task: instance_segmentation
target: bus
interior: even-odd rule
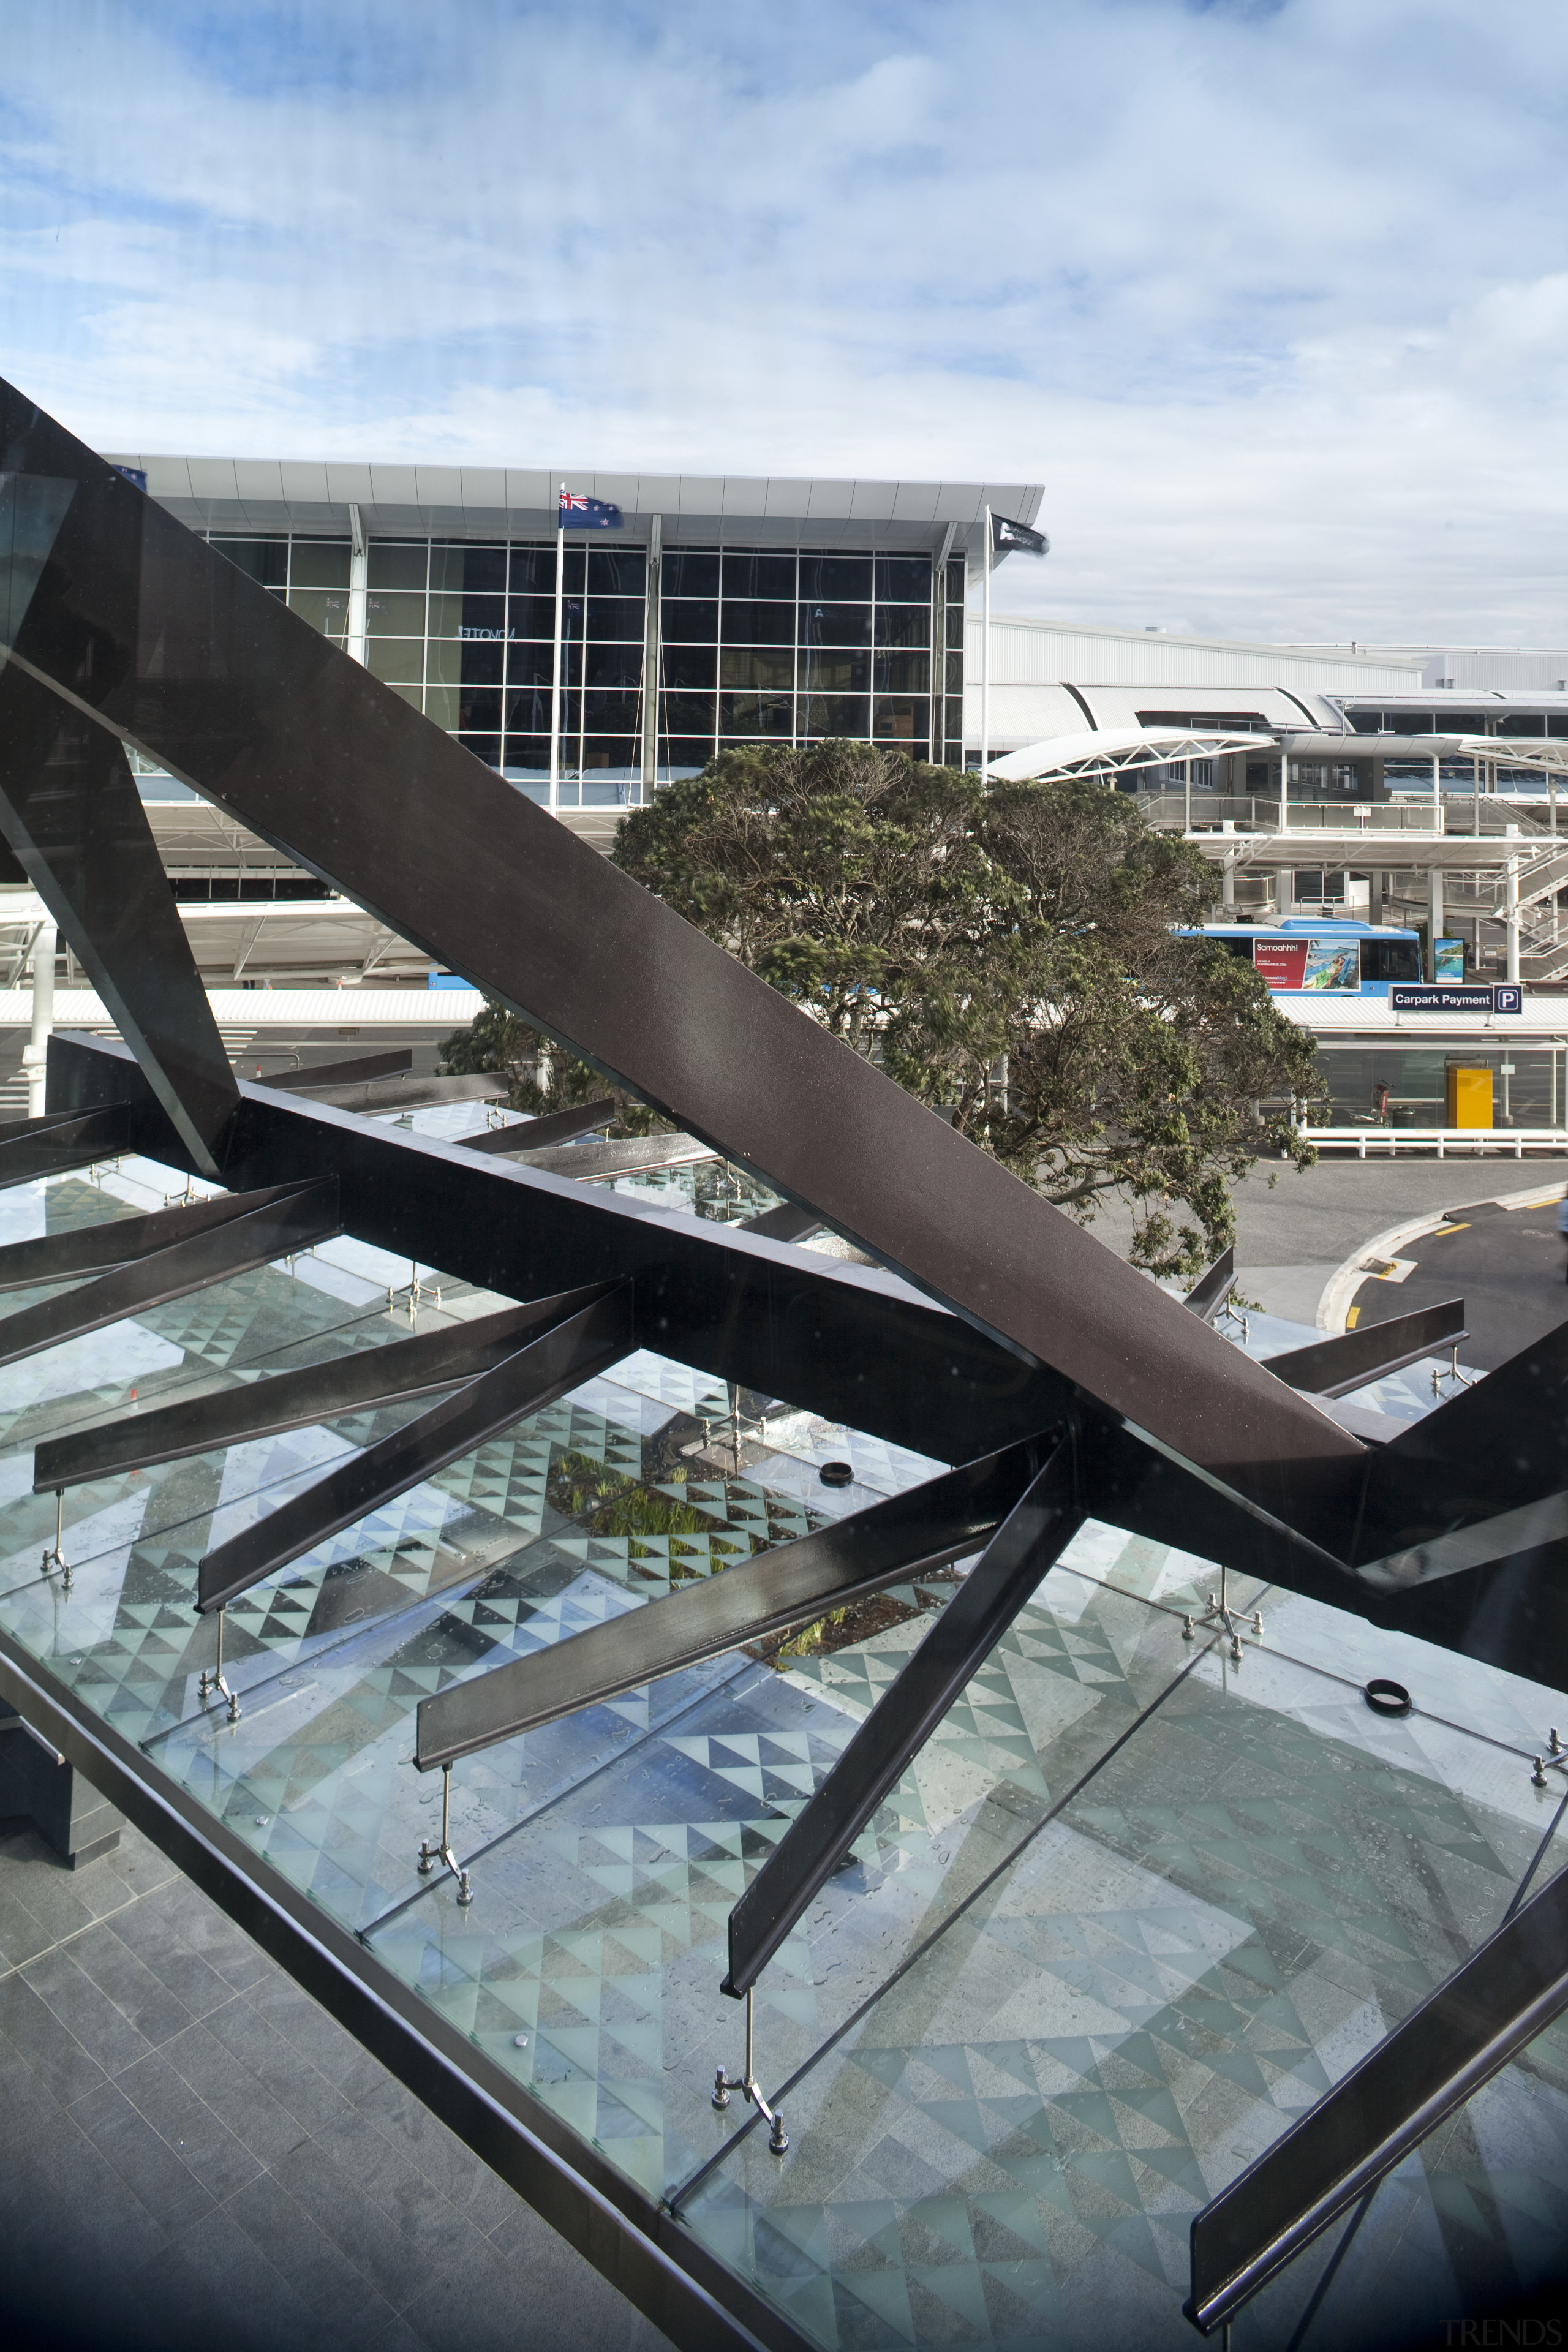
[[[1253,963],[1273,992],[1327,992],[1386,997],[1392,984],[1423,981],[1422,937],[1416,930],[1317,918],[1286,918],[1272,925],[1229,923],[1205,925],[1204,935],[1218,940],[1232,953]]]

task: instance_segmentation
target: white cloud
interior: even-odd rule
[[[1002,604],[1138,625],[1154,620],[1258,635],[1565,642],[1562,476],[1554,415],[1568,328],[1558,152],[1568,19],[1522,0],[1476,10],[1471,0],[1289,0],[1272,9],[1152,0],[1061,0],[1046,11],[990,0],[805,0],[786,12],[693,0],[678,13],[585,0],[569,16],[501,0],[226,8],[101,0],[56,11],[0,0],[5,372],[100,446],[1041,480],[1053,556],[999,575]]]

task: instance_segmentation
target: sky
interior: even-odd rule
[[[1038,482],[1052,554],[998,572],[997,607],[1092,623],[1286,640],[1568,646],[1563,384],[1568,349],[1568,9],[1541,0],[578,0],[571,10],[494,0],[0,1],[0,371],[98,447],[132,451]]]

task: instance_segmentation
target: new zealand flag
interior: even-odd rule
[[[622,512],[618,506],[581,494],[571,493],[563,487],[559,499],[559,524],[562,529],[619,529],[623,527]]]

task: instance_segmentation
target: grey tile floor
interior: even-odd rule
[[[142,1837],[127,1827],[118,1852],[73,1872],[62,1866],[26,1823],[0,1822],[0,2339],[10,2352],[98,2351],[322,2351],[495,2352],[655,2352],[668,2341]]]

